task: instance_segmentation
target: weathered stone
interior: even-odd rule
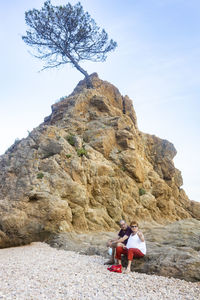
[[[118,89],[108,82],[100,80],[96,74],[91,74],[93,88],[87,89],[85,81],[81,81],[70,96],[52,106],[52,114],[39,126],[32,131],[27,138],[18,141],[7,150],[5,154],[0,157],[0,247],[22,244],[37,240],[43,240],[48,234],[71,231],[82,232],[111,230],[117,227],[117,222],[123,217],[129,223],[132,219],[152,221],[162,224],[186,218],[193,218],[200,219],[200,204],[189,200],[183,189],[181,189],[182,181],[181,172],[174,167],[173,161],[176,151],[172,143],[154,136],[142,133],[138,130],[136,115],[130,99],[121,95]],[[143,190],[145,195],[139,194]]]

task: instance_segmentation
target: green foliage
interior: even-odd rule
[[[89,60],[97,62],[101,61],[105,61],[107,57],[107,53],[115,49],[117,45],[115,41],[108,39],[108,35],[104,29],[100,29],[91,17],[88,12],[84,12],[83,8],[80,2],[79,2],[73,6],[69,3],[62,6],[53,6],[50,0],[46,0],[44,5],[40,10],[34,9],[25,12],[25,19],[28,29],[25,36],[22,36],[23,41],[37,51],[35,56],[45,62],[44,69],[57,67],[64,64],[70,63],[86,77],[87,80],[88,74],[79,64],[80,61],[85,60]]]
[[[45,175],[41,172],[37,174],[37,179],[42,179],[44,176]]]
[[[67,96],[63,96],[58,99],[54,101],[56,102],[54,103],[59,103],[60,102],[67,98]]]
[[[66,154],[66,157],[69,158],[71,157],[71,154]]]
[[[87,152],[86,149],[82,148],[78,148],[80,149],[76,149],[77,153],[79,157],[81,156],[85,156],[83,155],[87,156]]]
[[[59,101],[61,101],[65,99],[66,99],[67,96],[62,96],[64,97],[60,97]]]
[[[20,141],[19,137],[18,139],[17,137],[14,142],[14,145],[17,145]]]
[[[145,194],[146,194],[146,190],[142,188],[139,188],[139,195],[141,196]]]
[[[66,137],[65,138],[68,142],[70,145],[74,146],[75,144],[74,135],[72,134],[70,134]]]

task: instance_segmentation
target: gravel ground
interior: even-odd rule
[[[104,258],[97,256],[89,256],[81,255],[75,252],[59,250],[52,248],[46,244],[37,242],[30,245],[19,247],[3,249],[0,250],[0,299],[12,300],[17,299],[21,300],[25,299],[30,300],[50,299],[57,300],[65,299],[69,300],[88,299],[110,300],[114,299],[155,300],[160,300],[164,299],[175,300],[200,300],[200,283],[190,283],[182,280],[152,275],[141,274],[134,272],[127,274],[112,273],[108,271],[106,266],[103,265]]]

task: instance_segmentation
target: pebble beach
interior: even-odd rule
[[[109,272],[104,264],[105,259],[100,256],[89,256],[70,251],[58,250],[44,243],[37,242],[25,246],[2,249],[0,249],[0,299],[37,300],[48,299],[60,300],[65,299],[69,300],[96,299],[102,300],[106,299],[147,300],[200,300],[200,282],[195,283],[187,282],[183,280],[152,275],[142,274],[134,272],[127,274]]]

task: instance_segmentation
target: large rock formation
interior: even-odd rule
[[[31,132],[28,137],[19,141],[9,148],[5,154],[0,157],[0,247],[23,244],[38,240],[43,240],[51,233],[68,232],[73,231],[80,232],[113,230],[118,228],[116,223],[123,218],[128,222],[133,219],[161,223],[171,222],[182,219],[191,218],[200,219],[200,203],[190,201],[182,188],[182,179],[180,171],[175,168],[173,161],[176,151],[172,143],[154,136],[138,131],[136,115],[130,99],[121,95],[116,87],[98,78],[97,73],[90,76],[94,87],[87,90],[85,81],[81,81],[70,96],[52,106],[52,114],[44,120],[42,124]]]

